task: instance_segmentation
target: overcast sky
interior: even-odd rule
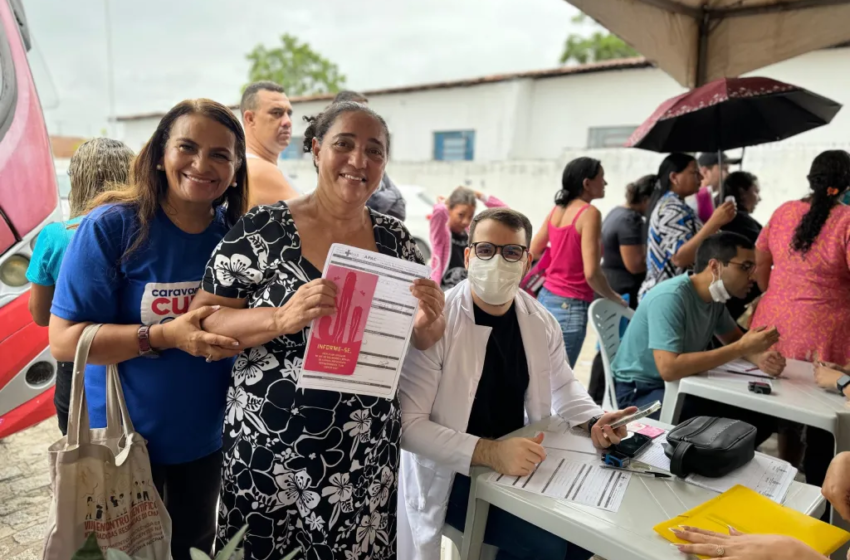
[[[562,0],[229,0],[23,0],[35,45],[30,57],[51,133],[95,135],[107,126],[109,108],[104,1],[110,2],[117,115],[165,110],[183,98],[206,96],[225,103],[235,103],[249,72],[245,54],[258,44],[277,45],[281,33],[293,34],[340,67],[352,89],[372,89],[556,66],[576,9]]]

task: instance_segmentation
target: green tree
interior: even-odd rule
[[[594,21],[592,26],[596,29],[588,36],[581,33],[573,33],[568,36],[560,60],[561,65],[573,61],[582,64],[599,61],[638,56],[638,52],[618,37],[605,29]],[[572,19],[573,23],[584,24],[590,19],[584,14],[579,14]]]
[[[249,74],[250,83],[258,81],[271,80],[284,87],[288,95],[294,96],[324,93],[337,93],[345,84],[346,78],[339,70],[337,65],[324,58],[307,44],[288,34],[283,34],[280,39],[282,44],[271,49],[259,43],[246,57],[251,63]]]

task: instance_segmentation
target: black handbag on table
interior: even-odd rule
[[[695,474],[713,478],[721,477],[746,464],[754,458],[756,437],[757,431],[755,427],[742,421],[715,417],[695,417],[680,424],[668,433],[667,443],[664,447],[665,453],[671,460],[671,473],[683,478],[691,474]]]

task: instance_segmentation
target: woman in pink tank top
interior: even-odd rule
[[[560,324],[570,366],[574,367],[585,339],[589,306],[597,293],[622,305],[628,305],[610,286],[601,269],[601,212],[589,203],[593,200],[603,198],[606,184],[600,160],[582,157],[569,162],[562,174],[562,187],[555,196],[555,207],[550,213],[545,226],[540,229],[532,242],[531,253],[539,256],[548,244],[552,262],[546,270],[546,279],[537,299],[550,311]]]

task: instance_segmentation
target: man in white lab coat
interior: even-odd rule
[[[609,424],[635,409],[604,414],[578,382],[567,363],[562,334],[557,321],[533,297],[517,289],[533,258],[528,252],[532,230],[527,217],[511,209],[488,209],[473,218],[465,257],[469,278],[446,293],[446,331],[441,341],[427,351],[409,350],[399,385],[403,427],[398,522],[398,558],[439,560],[441,532],[445,522],[463,531],[469,490],[469,467],[483,465],[508,475],[528,475],[546,456],[541,437],[495,440],[526,425],[557,414],[573,426],[589,427],[595,445],[604,449],[625,435],[625,427],[614,431]],[[525,558],[569,560],[591,557],[590,553],[495,507],[491,509],[484,541],[500,548],[497,560]]]

